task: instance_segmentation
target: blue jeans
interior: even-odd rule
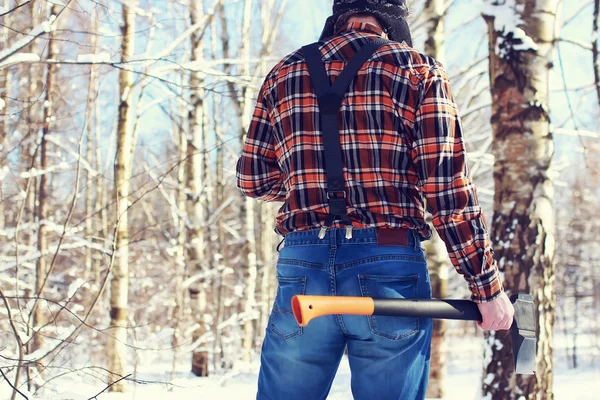
[[[410,230],[408,246],[396,245],[378,245],[375,228],[353,229],[353,239],[345,239],[345,228],[329,228],[324,239],[318,239],[318,230],[294,232],[287,234],[277,263],[278,289],[262,348],[257,400],[315,400],[326,399],[346,347],[351,371],[351,389],[355,400],[405,400],[424,399],[429,376],[430,349],[432,329],[432,318],[376,316],[333,315],[316,318],[303,328],[297,324],[291,310],[291,300],[294,295],[318,295],[361,296],[379,298],[431,298],[431,286],[426,262],[416,233]]]

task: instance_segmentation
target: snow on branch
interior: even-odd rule
[[[12,45],[7,49],[0,51],[0,67],[4,66],[2,62],[12,56],[35,40],[38,37],[46,33],[50,33],[54,27],[52,25],[56,18],[55,16],[51,16],[51,18],[45,21],[36,27],[35,27],[27,34],[22,38],[18,40]],[[11,65],[15,63],[13,62]]]
[[[54,254],[59,250],[64,252],[65,251],[86,248],[90,248],[108,256],[112,254],[112,249],[105,247],[100,244],[78,236],[69,236],[69,239],[73,240],[73,243],[62,244],[59,249],[58,245],[51,246],[44,252],[43,256],[49,256]],[[2,266],[0,273],[6,273],[17,266],[14,256],[4,256],[0,255],[0,262]],[[28,263],[32,263],[32,269],[34,264],[42,255],[39,251],[35,251],[25,256],[19,256],[19,265],[21,268]]]
[[[33,63],[40,62],[40,58],[37,54],[31,53],[19,53],[11,56],[3,62],[0,62],[0,69],[6,68],[16,64]]]
[[[77,57],[76,63],[87,64],[110,64],[111,62],[109,53],[100,53],[96,54],[79,54]]]

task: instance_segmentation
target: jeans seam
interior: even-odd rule
[[[280,310],[275,303],[273,310],[270,315],[269,320],[269,326],[271,331],[278,336],[284,340],[287,340],[299,336],[303,335],[303,328],[299,324],[298,327],[299,329],[293,332],[286,335],[278,331],[272,321],[274,314],[275,309]],[[299,294],[305,295],[306,291],[307,277],[295,277],[291,278],[283,277],[278,277],[277,279],[282,281],[289,282],[301,282],[301,290]],[[285,315],[290,313],[286,312],[281,312],[281,314]]]
[[[423,258],[419,256],[405,255],[378,255],[361,259],[338,265],[336,270],[338,271],[362,265],[370,262],[390,260],[407,261],[422,262],[426,262]]]
[[[315,269],[327,269],[327,265],[320,264],[316,263],[312,263],[307,261],[299,260],[288,259],[279,257],[277,263],[279,265],[289,265]]]
[[[337,290],[336,281],[337,277],[335,265],[335,259],[337,251],[337,237],[330,230],[330,255],[328,268],[328,272],[330,279],[330,293],[332,296],[336,296]],[[347,334],[347,331],[342,319],[341,315],[337,314],[334,316],[340,328],[344,334]]]

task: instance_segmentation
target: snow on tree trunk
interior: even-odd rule
[[[191,103],[192,107],[189,114],[189,131],[187,140],[186,185],[188,194],[186,204],[188,217],[187,228],[187,254],[186,261],[192,277],[209,272],[211,260],[206,257],[207,242],[205,238],[205,224],[207,216],[205,207],[206,191],[204,179],[204,145],[205,141],[204,110],[205,93],[203,75],[199,72],[191,72],[190,76],[191,96]],[[207,309],[208,304],[205,278],[193,279],[189,287],[191,316],[197,325],[192,335],[193,342],[197,342],[199,338],[208,332]],[[193,350],[191,371],[198,376],[208,376],[208,364],[209,358],[205,343],[200,343],[199,348]],[[196,32],[191,35],[192,53],[192,62],[201,63],[203,59],[203,43]],[[191,26],[196,24],[202,19],[202,2],[190,2],[190,14]]]
[[[495,157],[494,174],[495,187],[494,214],[491,236],[498,265],[504,276],[504,286],[508,295],[519,293],[533,293],[538,316],[536,372],[534,376],[515,375],[513,363],[509,331],[488,332],[485,337],[483,393],[485,399],[552,399],[552,340],[555,301],[554,284],[554,228],[552,202],[553,196],[553,182],[549,172],[553,151],[553,143],[550,130],[548,82],[554,48],[553,44],[557,36],[556,13],[559,7],[559,0],[507,0],[498,5],[494,0],[485,5],[484,14],[489,30],[490,56],[489,62],[492,103],[493,152]]]
[[[120,69],[119,74],[119,91],[120,95],[117,128],[117,143],[115,169],[115,186],[117,198],[117,214],[116,246],[117,256],[112,273],[110,297],[110,324],[108,345],[109,383],[114,382],[124,376],[127,363],[127,316],[129,281],[129,250],[128,217],[129,195],[131,172],[131,158],[133,142],[131,103],[132,99],[133,73],[126,69]],[[123,5],[122,9],[123,23],[121,29],[121,41],[122,61],[127,62],[134,55],[135,15],[134,8]],[[126,390],[125,381],[121,380],[110,387],[109,391],[122,392]]]
[[[445,394],[446,361],[447,343],[445,336],[447,325],[447,321],[440,319],[435,319],[433,325],[429,382],[427,390],[427,397],[436,398],[443,398]],[[432,239],[424,243],[425,251],[429,268],[433,298],[447,298],[448,274],[448,257],[446,247],[434,229]],[[444,23],[444,0],[428,0],[425,5],[425,10],[427,22],[427,39],[425,43],[425,53],[444,64],[444,38],[445,34]]]

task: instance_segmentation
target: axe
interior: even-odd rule
[[[341,314],[398,316],[481,321],[482,317],[476,304],[468,300],[434,299],[377,299],[366,297],[334,296],[311,296],[297,295],[292,298],[292,308],[295,319],[300,326],[305,327],[312,319],[320,316]],[[516,374],[535,375],[536,337],[536,322],[533,296],[526,294],[516,294],[509,297],[515,310],[513,322],[510,328],[515,369]]]

